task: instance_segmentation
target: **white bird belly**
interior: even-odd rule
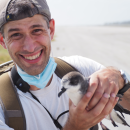
[[[71,100],[74,104],[76,107],[79,101],[80,101],[83,96],[82,94],[78,92],[73,92],[75,93],[71,92],[67,92],[68,95]]]

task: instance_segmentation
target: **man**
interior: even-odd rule
[[[69,109],[69,114],[65,114],[59,119],[59,123],[63,126],[63,130],[87,130],[98,123],[110,113],[119,99],[116,95],[120,89],[122,89],[124,85],[124,80],[121,75],[120,71],[113,68],[105,68],[98,63],[89,59],[78,56],[64,57],[60,58],[66,61],[87,77],[91,76],[88,90],[86,94],[79,103],[78,106],[74,106],[72,102],[68,98],[65,93],[61,98],[58,98],[58,93],[61,88],[60,80],[54,72],[56,67],[56,64],[53,59],[50,55],[51,47],[51,40],[53,39],[55,28],[55,24],[54,19],[51,19],[51,15],[47,4],[45,0],[5,0],[0,2],[0,27],[1,31],[0,36],[0,44],[6,49],[8,49],[8,51],[15,64],[17,71],[24,81],[26,81],[30,86],[30,91],[39,101],[38,103],[29,92],[24,93],[18,89],[17,90],[20,100],[22,104],[25,115],[27,127],[26,125],[26,130],[55,130],[57,129],[44,107],[46,107],[53,117],[55,119],[63,112]],[[9,130],[13,130],[10,128],[6,125],[2,109],[1,108],[0,119],[0,129]],[[126,93],[125,96],[130,99]]]

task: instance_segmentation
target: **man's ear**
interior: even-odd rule
[[[50,27],[50,31],[51,41],[53,39],[55,31],[55,23],[54,19],[51,19],[49,23]]]
[[[6,49],[7,49],[4,41],[3,38],[2,34],[0,32],[0,45],[1,45]]]

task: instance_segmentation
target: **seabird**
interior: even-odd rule
[[[89,86],[89,80],[91,79],[84,77],[81,73],[74,71],[73,71],[69,73],[64,76],[61,81],[62,86],[63,86],[61,90],[58,95],[59,98],[64,92],[66,92],[71,100],[74,104],[76,107],[78,103],[84,95],[84,93],[85,95]],[[123,113],[128,114],[130,114],[130,111],[126,109],[123,108],[119,103],[120,102],[118,102],[115,107],[112,111],[106,118],[106,119],[111,120],[112,123],[114,127],[117,127],[117,124],[115,122],[125,125],[130,127],[126,121],[125,121]],[[109,130],[101,121],[100,124],[103,130]],[[120,116],[116,111],[118,111],[122,114]],[[120,98],[120,95],[116,95],[119,96]]]

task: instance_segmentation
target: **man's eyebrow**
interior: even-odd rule
[[[45,27],[43,25],[37,24],[36,25],[32,25],[30,28],[42,27]]]
[[[16,31],[20,31],[20,29],[18,28],[12,28],[8,30],[8,34],[9,33]],[[29,28],[33,29],[31,28],[41,27],[45,27],[43,25],[37,24],[35,25],[33,25]]]
[[[8,30],[8,34],[9,33],[16,31],[20,31],[20,29],[18,28],[12,28]]]

